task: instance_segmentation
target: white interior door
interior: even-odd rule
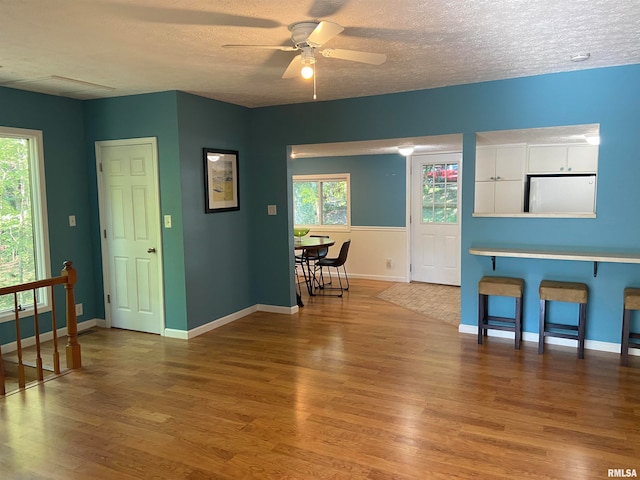
[[[432,283],[452,285],[460,285],[460,219],[461,191],[458,187],[461,176],[461,153],[449,153],[445,154],[416,155],[411,158],[411,280]]]
[[[96,142],[96,152],[99,188],[106,312],[108,326],[159,334],[163,333],[164,321],[162,286],[159,203],[157,164],[157,144],[155,138]]]

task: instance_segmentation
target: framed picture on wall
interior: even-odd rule
[[[239,210],[239,156],[238,151],[207,148],[203,149],[205,188],[205,213],[212,213]]]

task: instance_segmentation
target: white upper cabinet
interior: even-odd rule
[[[580,173],[597,173],[598,146],[588,145],[554,145],[552,146],[529,146],[528,173],[561,173],[565,174]]]
[[[494,147],[478,147],[476,151],[476,181],[524,180],[526,150],[524,146],[496,146]]]
[[[569,172],[573,172],[596,173],[598,164],[598,146],[588,145],[577,145],[573,146],[569,146],[567,154],[567,166]]]
[[[504,146],[478,147],[476,151],[476,175],[474,213],[521,213],[523,209],[525,163],[526,155],[526,149],[524,145],[508,145]]]

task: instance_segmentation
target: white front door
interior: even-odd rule
[[[461,191],[458,187],[461,176],[461,153],[449,153],[445,154],[414,155],[411,160],[411,280],[432,283],[452,285],[460,285],[460,219]]]
[[[157,143],[155,138],[96,142],[96,151],[100,205],[100,213],[107,326],[160,334],[164,331],[164,318],[162,287],[159,200],[157,166]]]

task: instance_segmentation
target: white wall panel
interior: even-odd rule
[[[351,244],[346,266],[349,277],[399,282],[408,281],[407,274],[408,268],[407,261],[408,257],[407,248],[407,229],[403,227],[351,227],[350,232],[341,232],[318,230],[312,230],[309,234],[318,235],[328,235],[337,242],[329,251],[329,258],[337,257],[341,246],[344,241],[350,238]],[[392,267],[387,269],[387,259],[391,259]]]

